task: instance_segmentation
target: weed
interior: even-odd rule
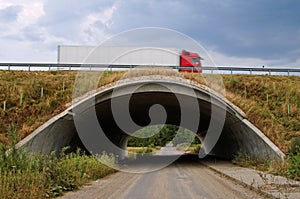
[[[255,158],[253,158],[248,155],[244,153],[238,153],[232,161],[235,164],[240,165],[238,166],[248,167],[259,170],[264,171],[266,171],[272,174],[284,176],[290,179],[299,180],[300,180],[300,156],[299,139],[294,139],[291,149],[287,153],[287,155],[284,161],[280,160],[271,161]],[[261,176],[263,180],[265,176]]]
[[[290,149],[287,154],[287,161],[289,164],[289,165],[286,172],[287,177],[298,180],[300,180],[300,137],[298,137],[293,140],[293,141]]]
[[[251,167],[251,168],[260,170],[267,171],[270,165],[270,161],[268,159],[264,159],[254,158],[250,156],[245,153],[240,152],[234,157],[235,158],[231,161],[235,164],[245,167]]]
[[[65,154],[66,148],[62,151],[59,158],[56,156],[55,151],[48,156],[39,154],[31,155],[23,149],[16,149],[14,145],[7,151],[8,147],[1,143],[0,144],[0,198],[12,198],[17,199],[30,198],[45,198],[59,196],[65,191],[77,189],[84,184],[91,180],[95,180],[115,171],[109,167],[104,165],[94,157],[85,155],[82,151],[78,150],[74,153]],[[19,138],[18,133],[14,125],[10,125],[8,133],[12,143],[16,143]],[[109,162],[114,163],[114,157],[110,156]],[[105,155],[105,157],[107,161],[109,156]]]
[[[56,75],[58,71],[56,70],[52,70],[50,72],[52,75]]]

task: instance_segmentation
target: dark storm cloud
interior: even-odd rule
[[[158,26],[170,28],[180,31],[190,36],[208,46],[214,47],[214,49],[230,56],[253,57],[268,59],[276,58],[299,48],[300,40],[300,15],[298,11],[300,7],[300,1],[275,1],[267,0],[257,1],[198,1],[138,1],[134,4],[128,3],[121,4],[119,11],[114,17],[116,22],[114,28],[116,32],[125,29],[144,26]]]

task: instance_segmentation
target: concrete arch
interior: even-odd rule
[[[71,150],[77,147],[83,146],[77,132],[78,128],[74,125],[74,117],[78,116],[82,122],[82,128],[89,129],[90,113],[95,112],[98,120],[107,137],[117,146],[124,149],[126,146],[128,133],[132,133],[139,129],[139,126],[134,126],[126,132],[120,129],[114,120],[111,108],[111,99],[115,100],[119,103],[122,104],[126,97],[130,96],[130,114],[134,122],[140,126],[146,126],[150,121],[148,113],[150,107],[155,104],[161,104],[165,109],[167,113],[166,123],[176,125],[180,125],[180,109],[176,96],[181,96],[185,101],[184,106],[192,111],[194,107],[189,107],[189,101],[196,99],[198,103],[200,112],[199,128],[195,131],[202,141],[205,137],[212,117],[217,117],[212,115],[212,107],[216,110],[225,112],[224,126],[220,138],[210,153],[219,157],[231,159],[237,152],[244,152],[254,157],[274,159],[283,158],[284,154],[258,129],[246,119],[245,115],[242,111],[225,99],[219,96],[206,87],[192,84],[181,81],[168,79],[135,79],[109,86],[104,89],[99,90],[87,95],[60,114],[51,119],[32,133],[18,144],[19,147],[26,147],[29,151],[49,154],[53,150],[59,151],[66,146],[71,146]],[[190,94],[191,89],[194,91],[195,95]],[[131,93],[133,88],[136,88],[134,94]],[[118,91],[116,95],[112,95],[115,90]],[[121,153],[117,151],[111,151],[115,153]],[[94,128],[89,130],[93,133]],[[187,125],[182,127],[189,128]]]

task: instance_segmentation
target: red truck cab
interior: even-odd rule
[[[199,68],[201,67],[201,62],[200,60],[202,59],[199,55],[198,53],[191,52],[184,50],[182,50],[180,57],[180,65],[179,72],[187,72],[200,73],[203,71]],[[189,67],[187,68],[180,68],[182,67]]]

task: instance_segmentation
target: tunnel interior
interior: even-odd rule
[[[225,117],[224,126],[219,140],[214,148],[210,151],[210,155],[214,155],[222,158],[231,159],[239,150],[238,141],[237,139],[228,127],[232,121],[230,119],[232,117],[229,112],[210,103],[211,101],[210,96],[204,100],[205,99],[197,98],[198,109],[195,109],[194,105],[191,101],[196,99],[191,96],[180,94],[176,94],[169,92],[156,92],[140,92],[128,95],[122,95],[114,98],[114,104],[119,112],[127,111],[124,107],[126,104],[128,99],[130,98],[129,105],[129,114],[132,120],[137,125],[130,126],[130,124],[126,130],[120,128],[116,121],[115,122],[114,114],[111,107],[112,102],[112,98],[99,102],[94,106],[87,109],[81,115],[81,119],[84,123],[88,123],[90,114],[88,113],[96,112],[98,122],[106,136],[111,142],[120,148],[125,149],[127,145],[127,141],[130,135],[139,130],[147,126],[151,123],[153,125],[169,124],[170,125],[180,126],[195,133],[202,143],[209,128],[212,117],[212,106],[219,111],[226,111]],[[158,104],[161,105],[164,109],[166,113],[166,119],[164,123],[160,123],[154,119],[150,118],[149,111],[151,107]],[[181,112],[183,109],[189,113],[195,112],[199,110],[199,120],[196,120],[197,124],[192,125],[193,127],[197,126],[197,129],[192,129],[189,122],[182,123],[182,114]],[[78,138],[78,136],[74,136],[73,145],[85,148]],[[183,103],[179,103],[178,98],[180,98]],[[104,147],[102,151],[108,151]],[[226,146],[223,145],[227,142]]]

